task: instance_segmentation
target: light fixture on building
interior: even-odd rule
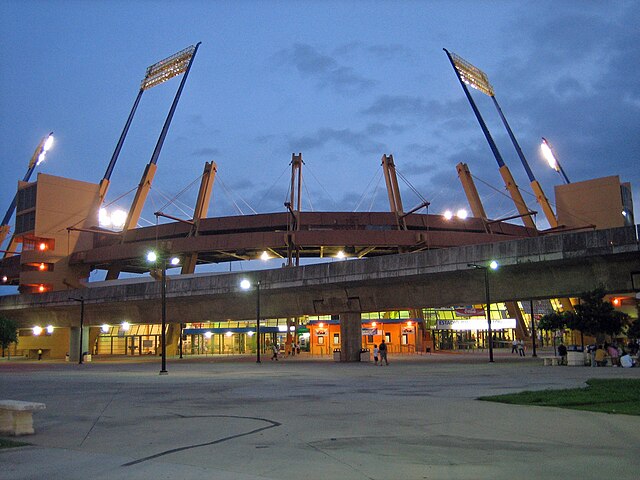
[[[124,331],[128,331],[130,328],[130,323],[126,321],[123,321],[121,324],[121,329]]]
[[[32,329],[33,333],[34,336],[38,336],[41,335],[43,330],[42,327],[38,326],[34,326]]]
[[[48,325],[46,328],[47,334],[52,335],[54,331],[54,326],[52,325]]]
[[[101,331],[104,333],[108,333],[110,330],[110,326],[107,324],[103,324],[101,327]]]
[[[204,337],[207,339],[211,339],[212,335],[213,335],[211,331],[208,331],[204,333]]]
[[[123,230],[128,214],[125,210],[119,209],[110,212],[105,208],[101,208],[99,211],[99,217],[98,221],[100,227],[105,228],[112,229],[118,231]]]
[[[267,251],[263,251],[260,257],[260,258],[262,261],[266,261],[270,259],[271,258],[268,253]]]

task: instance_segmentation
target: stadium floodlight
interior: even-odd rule
[[[484,72],[454,53],[451,53],[451,57],[455,67],[464,83],[474,88],[491,97],[494,97],[494,90],[488,79],[487,75]]]
[[[43,138],[37,147],[29,163],[29,168],[30,170],[36,166],[40,165],[45,159],[47,151],[49,151],[53,145],[54,141],[53,131],[48,136]]]
[[[566,183],[569,184],[570,182],[564,170],[557,159],[549,142],[542,136],[542,142],[540,148],[542,153],[544,157],[547,161],[550,167],[552,168],[561,175]]]
[[[144,78],[141,83],[141,90],[147,90],[185,72],[197,46],[193,45],[177,53],[148,67]]]
[[[558,173],[560,170],[557,161],[546,139],[542,136],[542,142],[540,147],[542,153],[544,157],[547,161],[550,167],[554,169]]]

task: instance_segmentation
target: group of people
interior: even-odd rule
[[[384,360],[385,365],[389,365],[387,354],[387,345],[383,338],[379,346],[374,343],[373,357],[374,355],[374,365],[378,365],[382,366]]]
[[[523,340],[518,340],[514,338],[512,342],[512,348],[511,353],[516,353],[520,356],[522,357],[526,356],[525,351],[525,345]]]
[[[636,362],[633,357],[633,356],[638,354],[638,343],[630,342],[628,346],[629,352],[619,346],[615,343],[609,344],[605,342],[604,344],[594,345],[589,345],[588,350],[591,355],[591,366],[596,367],[608,366],[607,365],[610,360],[612,366],[629,368],[635,366]]]
[[[296,354],[300,355],[300,346],[297,342],[293,342],[285,345],[285,356],[295,356]],[[280,346],[278,343],[274,343],[271,345],[272,355],[271,360],[275,360],[278,361],[279,359]]]

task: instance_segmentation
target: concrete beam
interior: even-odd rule
[[[500,263],[500,269],[490,272],[491,300],[502,301],[575,296],[601,286],[609,293],[631,292],[640,288],[632,279],[640,273],[640,252],[634,229],[627,227],[608,230],[564,234],[513,241],[296,267],[252,272],[171,276],[167,289],[167,311],[169,323],[231,319],[252,319],[255,315],[253,297],[239,287],[242,277],[261,282],[261,310],[264,317],[289,317],[311,315],[484,303],[484,280],[468,263],[487,264],[494,258]],[[85,299],[85,325],[115,324],[125,320],[134,323],[160,323],[160,285],[157,281],[130,279],[96,283],[72,293]],[[0,313],[16,320],[22,327],[45,323],[60,326],[78,326],[79,310],[77,303],[69,300],[69,292],[51,292],[46,294],[5,296],[0,298]]]

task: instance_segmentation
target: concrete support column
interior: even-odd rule
[[[80,327],[70,327],[69,344],[69,348],[68,352],[69,356],[69,362],[79,362],[80,346]],[[82,352],[87,352],[92,353],[88,351],[89,339],[89,327],[83,327],[82,344]]]
[[[339,314],[340,322],[341,346],[340,362],[356,362],[360,361],[360,352],[362,345],[362,337],[361,316],[360,312],[344,312]]]

